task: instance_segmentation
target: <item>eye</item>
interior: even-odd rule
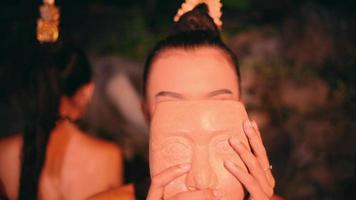
[[[227,139],[225,140],[223,140],[216,143],[215,146],[216,152],[220,154],[230,154],[234,153],[234,151],[230,145]]]
[[[227,94],[223,93],[225,94],[220,94],[210,97],[211,100],[231,100],[233,99],[233,95],[231,94]]]
[[[180,160],[184,159],[189,158],[190,154],[190,148],[186,145],[182,143],[174,142],[176,143],[166,144],[165,146],[162,150],[162,155],[167,158],[169,159],[176,160]]]
[[[179,98],[168,96],[164,96],[156,98],[156,103],[158,103],[170,101],[174,101],[181,100]]]
[[[221,96],[210,98],[213,100],[231,100],[234,98],[230,96],[225,96],[221,95]]]

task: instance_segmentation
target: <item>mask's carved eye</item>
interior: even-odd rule
[[[176,142],[172,143],[166,143],[164,147],[161,149],[162,153],[162,155],[168,159],[179,161],[186,159],[189,159],[191,155],[191,149],[185,144],[179,142]]]
[[[227,139],[223,140],[221,140],[216,143],[215,146],[216,152],[219,154],[233,154],[234,152],[234,151],[230,145]]]

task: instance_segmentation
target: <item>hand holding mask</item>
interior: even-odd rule
[[[238,139],[247,146],[249,144],[247,139],[243,130],[243,123],[248,117],[244,107],[240,102],[232,101],[203,100],[201,101],[173,101],[163,102],[156,108],[151,122],[150,135],[150,166],[151,174],[155,175],[163,171],[168,168],[179,164],[190,163],[191,167],[187,173],[175,179],[164,188],[164,199],[168,198],[182,192],[207,189],[218,190],[225,199],[242,199],[244,195],[243,189],[241,184],[224,166],[224,161],[229,160],[235,163],[247,172],[247,169],[240,158],[232,148],[229,143],[229,138],[233,137]]]

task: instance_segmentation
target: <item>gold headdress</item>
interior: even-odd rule
[[[55,4],[55,0],[43,0],[43,4],[39,7],[40,13],[40,17],[37,21],[37,40],[42,43],[43,42],[55,42],[58,40],[59,34],[59,26],[60,14],[59,9]]]
[[[221,9],[222,5],[221,0],[185,0],[181,7],[178,11],[175,17],[174,16],[174,21],[177,22],[180,18],[183,15],[187,12],[188,12],[194,9],[197,5],[201,3],[205,3],[208,7],[209,9],[209,13],[210,17],[214,20],[214,22],[219,28],[222,26],[222,22],[220,18],[222,15]]]

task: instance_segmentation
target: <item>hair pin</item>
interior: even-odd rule
[[[209,12],[210,17],[212,18],[214,22],[219,28],[222,26],[222,22],[220,18],[221,18],[222,14],[221,10],[222,6],[221,0],[185,0],[185,1],[182,5],[178,10],[176,16],[175,14],[174,20],[175,22],[179,21],[180,17],[186,13],[194,9],[197,5],[201,3],[205,3],[208,6]]]
[[[48,42],[52,43],[57,41],[59,36],[59,32],[60,14],[59,8],[55,5],[55,0],[43,0],[43,3],[39,8],[40,13],[40,17],[37,21],[37,25],[36,32],[37,40],[42,43],[44,42]]]

